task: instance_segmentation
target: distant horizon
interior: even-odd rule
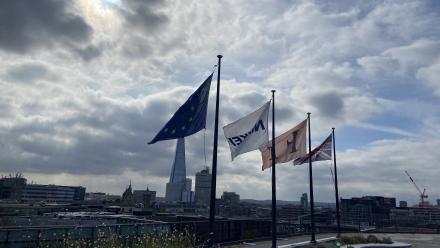
[[[415,200],[403,200],[396,196],[387,196],[375,194],[365,194],[361,195],[354,195],[346,197],[341,195],[341,198],[346,199],[350,199],[355,197],[374,196],[390,197],[396,199],[396,206],[398,206],[400,201],[406,201],[409,206],[414,206],[418,205],[419,201]],[[55,185],[76,186],[82,186],[86,188],[86,193],[104,193],[108,195],[121,195],[131,182],[126,183],[128,184],[122,186],[120,192],[91,191],[88,190],[87,186],[83,185],[75,185],[57,184]],[[232,191],[225,191],[219,192],[217,189],[217,194],[216,196],[218,200],[224,192],[234,192],[240,195],[240,200],[244,200],[267,201],[271,201],[271,197],[269,196],[266,198],[257,199],[253,198],[242,198],[242,196],[239,192],[231,190]],[[145,188],[132,186],[133,190],[145,190],[148,186],[150,190],[158,192],[156,189],[152,188],[147,184],[146,184]],[[315,198],[315,203],[335,203],[335,199],[331,200],[323,201]],[[292,202],[301,202],[292,198],[291,200],[285,199],[279,199],[278,197],[277,201]],[[431,202],[428,197],[429,203],[434,206],[438,205],[437,204],[437,199],[431,200]],[[16,172],[16,173],[9,173],[13,176],[17,173],[23,175],[22,177],[26,178],[28,183],[30,182],[23,173]],[[156,197],[165,198],[165,192],[157,194]],[[298,195],[298,200],[301,196],[304,193],[308,194],[308,201],[309,199],[309,192],[304,192],[303,192]],[[193,191],[194,189],[195,181],[194,176],[190,177],[193,181]],[[34,184],[46,184],[35,181],[30,181]],[[0,173],[0,178],[4,177],[8,177],[9,175],[5,175]],[[334,197],[334,191],[333,193],[333,199]]]

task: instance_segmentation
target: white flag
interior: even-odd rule
[[[270,106],[270,101],[269,101],[259,109],[252,113],[238,120],[223,127],[224,134],[229,144],[231,155],[232,160],[239,155],[253,150],[260,149],[267,147],[268,143],[268,131],[267,127],[268,121],[268,114]]]

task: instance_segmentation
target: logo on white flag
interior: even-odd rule
[[[242,118],[223,127],[224,133],[227,140],[229,144],[231,155],[232,160],[237,156],[244,153],[254,150],[267,147],[268,143],[268,132],[267,128],[268,120],[268,116],[270,104],[270,100],[267,103],[257,110]]]

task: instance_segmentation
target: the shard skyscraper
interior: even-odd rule
[[[178,138],[175,153],[174,161],[173,163],[169,181],[166,185],[166,201],[171,202],[191,202],[191,189],[192,183],[190,178],[186,178],[186,172],[185,149],[185,142],[184,138]]]

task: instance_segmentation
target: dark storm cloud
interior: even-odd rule
[[[342,114],[344,106],[344,102],[341,95],[338,94],[333,92],[328,92],[330,93],[325,93],[313,96],[311,100],[311,103],[317,108],[320,113],[321,114],[327,117],[336,117]]]
[[[87,24],[83,18],[71,12],[71,1],[41,0],[37,1],[15,0],[5,0],[0,2],[0,48],[8,52],[21,53],[25,53],[37,47],[46,47],[50,48],[54,43],[61,43],[74,44],[87,42],[92,34],[92,28]]]
[[[9,69],[6,73],[6,79],[7,79],[13,82],[26,83],[30,83],[35,81],[36,80],[44,78],[48,75],[49,71],[44,65],[37,63],[25,63],[27,64],[23,64],[15,66]]]

